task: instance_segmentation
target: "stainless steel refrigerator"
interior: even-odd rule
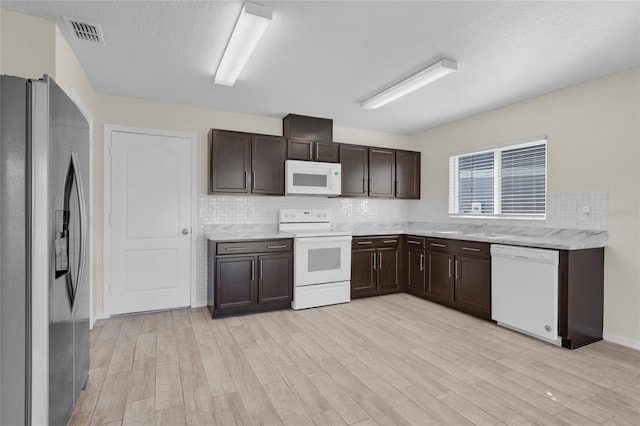
[[[0,76],[0,411],[0,425],[66,425],[88,376],[89,360],[89,278],[87,272],[90,252],[88,208],[89,192],[89,125],[77,107],[54,81],[45,75],[42,80],[28,80],[16,77]]]

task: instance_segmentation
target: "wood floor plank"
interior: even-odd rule
[[[207,379],[210,392],[213,397],[222,395],[236,391],[230,372],[226,370],[222,357],[222,355],[218,356],[210,356],[202,359],[203,366]]]
[[[347,425],[344,421],[336,411],[332,409],[328,411],[317,413],[312,416],[312,420],[316,426],[345,426]]]
[[[127,399],[129,401],[133,401],[150,398],[155,396],[156,388],[156,362],[155,358],[146,358],[134,362],[130,377]]]
[[[138,334],[135,349],[134,360],[146,359],[151,358],[155,358],[157,354],[157,349],[156,345],[157,341],[157,337],[156,333],[145,333],[143,334]]]
[[[332,410],[332,406],[325,398],[308,377],[297,367],[292,367],[284,367],[279,370],[282,379],[294,393],[297,399],[299,399],[309,413],[314,414]]]
[[[350,396],[346,394],[334,380],[325,372],[322,372],[309,376],[309,380],[313,383],[320,393],[331,405],[347,424],[353,424],[365,421],[371,418],[364,409],[355,402]]]
[[[173,333],[162,333],[157,335],[157,343],[156,360],[158,366],[177,363],[179,362],[179,354],[176,337]],[[172,319],[170,318],[165,321],[169,321]]]
[[[122,426],[150,426],[154,424],[155,418],[155,405],[154,398],[147,398],[139,400],[127,402],[125,409],[124,417],[122,422]]]
[[[295,397],[287,385],[282,381],[276,381],[263,385],[264,389],[268,397],[284,425],[299,426],[308,425],[310,426],[314,424],[301,404]]]
[[[265,392],[265,388],[260,383],[254,375],[233,375],[233,380],[241,400],[251,420],[252,424],[281,425],[282,423],[273,405]]]
[[[179,363],[163,365],[156,367],[156,380],[155,403],[156,410],[162,410],[173,407],[182,406],[184,405]]]
[[[251,367],[254,373],[260,382],[263,385],[281,380],[279,373],[260,347],[249,349],[243,351],[244,356]]]
[[[115,421],[120,421],[123,417],[126,404],[129,379],[129,373],[125,372],[106,376],[104,383],[101,390],[100,395],[93,413],[91,425],[99,425]]]
[[[155,416],[155,426],[186,426],[186,417],[185,410],[184,406],[180,405],[181,406],[175,406],[156,411]]]

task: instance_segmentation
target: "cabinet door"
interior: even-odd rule
[[[260,135],[254,135],[252,138],[252,168],[251,193],[279,195],[284,195],[285,191],[284,179],[285,143],[283,137]]]
[[[369,196],[376,197],[395,197],[395,151],[393,150],[369,147]]]
[[[248,193],[250,191],[249,182],[251,138],[251,134],[230,131],[212,130],[209,135],[210,159],[210,192]]]
[[[351,290],[352,294],[372,291],[376,289],[376,250],[374,249],[352,249],[351,270]]]
[[[396,246],[391,248],[378,248],[377,253],[378,258],[377,261],[378,272],[377,289],[391,289],[400,287],[399,254],[399,250]]]
[[[293,280],[292,276],[293,272],[292,253],[280,253],[278,254],[264,255],[258,256],[258,303],[262,304],[291,301],[292,288]]]
[[[287,141],[287,159],[298,160],[313,161],[313,141],[301,139],[289,138]]]
[[[414,249],[409,247],[408,251],[407,278],[407,287],[420,292],[425,292],[426,260],[425,250],[421,249]]]
[[[456,256],[454,268],[455,280],[455,299],[456,303],[480,314],[484,313],[488,319],[491,313],[491,289],[490,260],[463,256]]]
[[[342,187],[341,196],[366,197],[368,194],[368,172],[369,168],[368,157],[368,147],[363,146],[340,144],[340,162],[342,166]]]
[[[454,298],[454,278],[453,274],[454,264],[454,256],[449,254],[433,252],[428,252],[428,274],[429,278],[427,292],[430,295],[438,299],[452,302]]]
[[[420,152],[404,151],[396,151],[396,198],[411,199],[420,199]]]
[[[254,282],[255,276],[255,256],[244,256],[242,257],[218,257],[216,260],[216,285],[215,306],[219,309],[233,308],[250,306],[256,303],[256,295]]]
[[[315,161],[326,162],[338,163],[339,144],[331,142],[314,142],[314,154],[313,156]]]

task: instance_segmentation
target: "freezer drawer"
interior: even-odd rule
[[[492,245],[491,249],[492,275],[492,317],[498,324],[524,333],[558,345],[561,344],[558,327],[558,262],[559,258],[558,251],[497,245]]]

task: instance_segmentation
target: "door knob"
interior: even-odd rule
[[[189,234],[189,230],[187,228],[183,228],[181,232],[183,235],[187,235]]]

